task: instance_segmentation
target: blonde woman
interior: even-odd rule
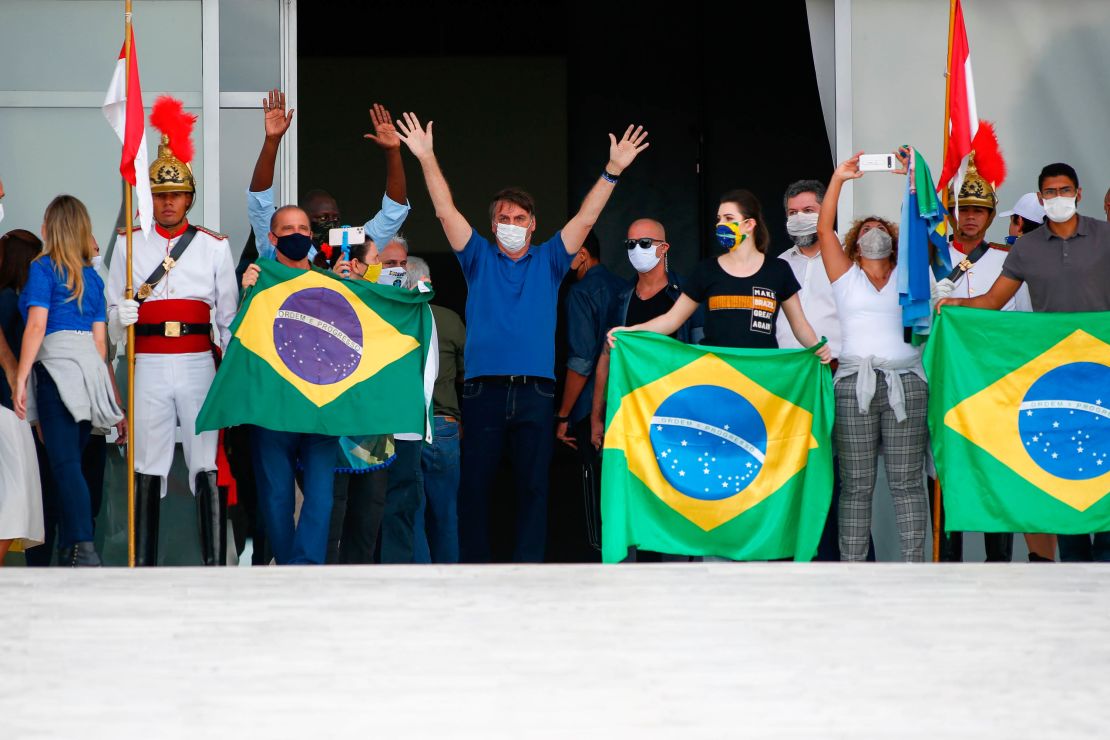
[[[123,419],[106,362],[107,344],[104,285],[91,263],[96,250],[86,207],[75,197],[61,194],[46,209],[42,230],[44,252],[32,262],[19,302],[25,323],[13,401],[18,417],[40,424],[49,462],[58,490],[61,517],[59,538],[60,564],[76,566],[100,566],[100,559],[94,547],[92,498],[81,468],[82,454],[93,428],[106,429],[116,425],[124,435]]]

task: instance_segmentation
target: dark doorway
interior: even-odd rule
[[[469,2],[430,0],[420,5],[345,2],[301,3],[299,15],[299,178],[303,190],[321,186],[333,192],[349,219],[364,219],[378,209],[385,179],[380,153],[360,136],[369,128],[367,110],[373,101],[385,103],[395,115],[410,109],[435,122],[436,149],[458,205],[477,230],[489,232],[488,199],[494,191],[511,184],[527,188],[538,198],[537,235],[546,239],[574,212],[606,162],[609,131],[619,135],[630,122],[645,125],[652,145],[622,180],[596,229],[604,250],[604,262],[620,276],[633,276],[621,243],[629,222],[642,216],[660,219],[668,230],[672,268],[684,274],[712,251],[712,225],[720,192],[746,186],[760,197],[777,253],[786,247],[782,194],[787,184],[801,178],[827,179],[833,161],[821,111],[804,0],[726,5],[698,1],[639,8],[616,2]],[[416,161],[405,158],[413,210],[405,228],[414,252],[428,258],[439,302],[463,314],[466,284],[434,217]],[[552,485],[551,560],[585,560],[581,531],[581,503],[573,455],[556,454]]]

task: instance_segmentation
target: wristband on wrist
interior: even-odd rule
[[[554,415],[556,416],[554,418],[556,423],[560,423],[569,422],[569,416]]]
[[[603,172],[601,176],[604,180],[612,184],[616,184],[620,181],[620,176],[611,174],[607,169],[603,169]]]

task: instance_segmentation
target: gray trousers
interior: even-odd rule
[[[835,405],[835,438],[840,462],[841,492],[838,515],[840,553],[842,561],[864,561],[867,555],[871,528],[872,504],[880,442],[893,501],[900,541],[902,559],[907,562],[923,562],[925,537],[929,510],[923,472],[928,434],[926,421],[928,392],[926,383],[912,372],[901,375],[905,396],[906,419],[899,422],[889,404],[887,385],[882,373],[878,374],[876,391],[866,414],[860,412],[855,390],[857,374],[838,379],[834,387]]]

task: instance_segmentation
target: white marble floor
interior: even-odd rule
[[[1094,566],[1030,565],[856,566],[775,563],[614,566],[550,566],[164,569],[142,572],[0,569],[0,732],[5,738],[42,737],[389,737],[636,738],[831,737],[1106,737],[1110,732],[1110,569]]]

